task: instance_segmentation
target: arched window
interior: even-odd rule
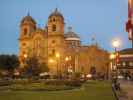
[[[55,42],[55,40],[52,40],[52,44],[56,43]]]
[[[54,17],[53,20],[54,23],[56,21]]]
[[[52,55],[56,54],[55,53],[55,49],[52,50]]]
[[[26,43],[22,43],[22,46],[26,46]]]
[[[53,25],[52,27],[52,31],[54,31],[55,33],[56,29],[56,25]]]
[[[27,33],[27,28],[24,28],[24,35],[28,34]]]

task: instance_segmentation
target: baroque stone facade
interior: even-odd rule
[[[80,39],[80,38],[77,34],[72,31],[71,27],[70,26],[67,32],[64,31],[65,25],[63,16],[56,8],[55,11],[50,14],[48,18],[48,21],[46,27],[42,29],[37,27],[35,20],[34,20],[29,14],[23,18],[20,24],[20,28],[19,47],[19,57],[21,64],[21,66],[23,66],[24,60],[28,57],[36,56],[38,59],[40,63],[46,63],[50,69],[50,73],[55,74],[59,73],[58,72],[62,73],[69,72],[80,72],[84,74],[89,74],[90,72],[91,67],[95,67],[96,68],[96,72],[107,74],[109,66],[109,53],[106,51],[100,48],[96,45],[85,46],[81,44]]]

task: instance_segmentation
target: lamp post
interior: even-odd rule
[[[52,63],[55,61],[53,59],[49,59],[49,62]]]
[[[27,54],[24,54],[24,58],[26,59],[27,58]]]
[[[79,60],[78,55],[79,57],[79,52],[78,48],[76,48],[75,53],[75,72],[79,72],[80,71],[79,68]]]
[[[112,45],[114,48],[116,53],[118,47],[120,46],[120,41],[116,39],[114,40],[113,40]]]
[[[110,55],[110,69],[109,72],[110,70],[109,76],[111,80],[113,74],[112,72],[115,70],[114,63],[115,55],[116,54],[112,53]]]
[[[110,56],[111,64],[110,68],[112,72],[113,68],[114,70],[113,64],[114,62],[113,61],[115,58],[115,54],[113,52]]]
[[[117,60],[116,55],[118,51],[117,52],[117,48],[120,46],[120,41],[118,39],[114,39],[116,40],[113,40],[112,45],[115,51],[115,55],[114,59],[115,61],[114,62],[114,66],[113,67],[116,72],[116,79],[117,77]]]
[[[68,77],[70,74],[71,72],[72,74],[72,66],[70,65],[71,57],[72,56],[66,56],[65,59],[66,64],[65,65],[65,72],[66,70]]]
[[[118,53],[117,49],[120,45],[120,41],[118,39],[114,39],[116,40],[113,40],[112,45],[115,50],[115,66],[117,66],[117,62],[116,59],[117,61],[116,57],[117,51]]]
[[[65,62],[66,62],[65,66],[65,70],[67,73],[68,65],[69,57],[65,57]]]
[[[59,53],[55,53],[57,54],[55,55],[57,59],[57,77],[59,74],[59,64],[60,54]]]
[[[69,75],[68,74],[68,65],[69,57],[67,55],[65,58],[65,76]]]

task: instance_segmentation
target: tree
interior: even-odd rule
[[[96,67],[94,66],[93,65],[90,69],[90,74],[92,75],[92,79],[95,79],[96,77]]]
[[[15,55],[0,55],[0,69],[10,70],[14,70],[15,68],[19,67],[19,63],[20,64],[17,56]]]
[[[34,57],[27,58],[26,63],[26,69],[25,69],[27,74],[33,76],[37,76],[41,71],[40,65],[38,61],[37,57],[34,56]]]
[[[90,69],[90,74],[95,75],[96,73],[96,67],[92,66]]]

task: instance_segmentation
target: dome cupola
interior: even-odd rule
[[[65,35],[65,39],[67,40],[74,41],[80,41],[80,37],[75,33],[72,31],[72,27],[68,27],[68,31]]]
[[[64,20],[64,19],[63,15],[59,12],[57,8],[53,11],[55,12],[53,12],[49,15],[49,19],[53,17],[53,16],[58,17],[59,17]]]
[[[29,13],[28,12],[27,16],[24,17],[21,21],[21,25],[29,23],[34,24],[36,24],[36,21],[31,17]]]

